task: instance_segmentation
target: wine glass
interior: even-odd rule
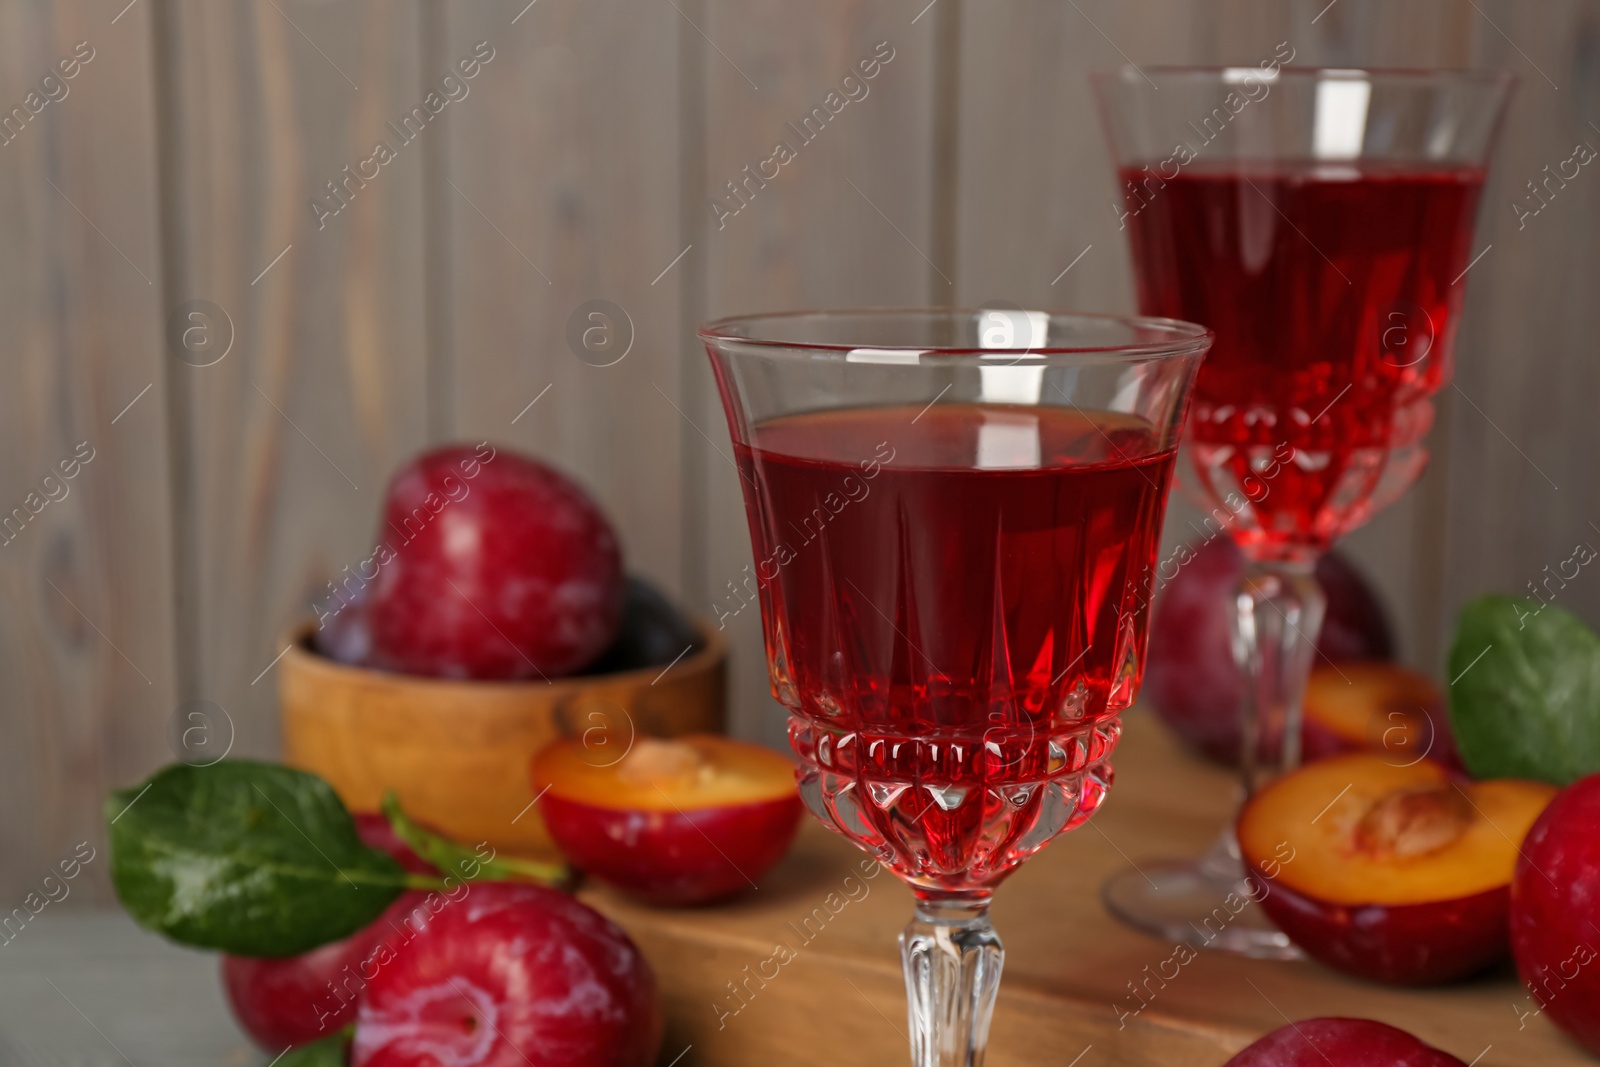
[[[701,327],[727,416],[749,520],[772,693],[787,710],[800,794],[814,816],[877,858],[911,887],[917,908],[900,941],[907,988],[913,1062],[920,1067],[981,1064],[1004,954],[987,915],[995,887],[1031,854],[1091,816],[1111,782],[1110,754],[1138,687],[1147,627],[1147,595],[1191,382],[1211,339],[1204,328],[1165,319],[1074,316],[999,308],[798,312],[726,319]]]
[[[1450,380],[1454,331],[1473,254],[1474,219],[1488,159],[1513,81],[1500,73],[1292,68],[1269,62],[1246,68],[1148,68],[1097,76],[1094,85],[1118,170],[1120,195],[1112,210],[1129,234],[1141,311],[1203,322],[1216,332],[1216,345],[1197,381],[1182,480],[1206,509],[1205,527],[1236,540],[1248,562],[1233,598],[1233,653],[1243,676],[1241,774],[1246,795],[1300,762],[1301,702],[1325,605],[1313,566],[1334,541],[1398,498],[1422,472],[1435,392]],[[1202,860],[1126,871],[1105,885],[1105,902],[1123,920],[1166,939],[1260,956],[1293,956],[1298,951],[1254,908],[1219,929],[1207,922],[1227,895],[1247,888],[1231,827]]]

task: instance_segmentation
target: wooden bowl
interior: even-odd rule
[[[529,763],[536,750],[561,737],[580,736],[598,764],[620,760],[636,737],[723,731],[727,647],[717,631],[697,623],[702,645],[671,666],[533,682],[451,681],[345,666],[313,650],[313,620],[292,628],[283,639],[291,646],[280,664],[279,689],[285,762],[327,778],[351,810],[376,810],[386,789],[395,789],[407,813],[470,846],[486,840],[497,850],[536,855],[555,850],[539,815],[530,784]]]

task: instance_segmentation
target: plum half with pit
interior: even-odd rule
[[[1252,796],[1241,812],[1236,835],[1246,864],[1255,874],[1260,906],[1279,928],[1309,956],[1330,967],[1374,981],[1404,985],[1438,984],[1472,975],[1507,954],[1511,882],[1521,841],[1555,792],[1548,784],[1517,780],[1464,781],[1430,759],[1399,766],[1377,752],[1333,757],[1303,766]]]

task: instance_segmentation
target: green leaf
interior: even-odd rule
[[[203,768],[179,763],[163,769],[142,786],[112,793],[106,804],[113,884],[123,905],[139,924],[185,944],[246,956],[269,957],[294,955],[352,934],[376,919],[411,881],[395,859],[362,843],[348,811],[329,785],[312,774],[273,764],[227,760]]]
[[[292,1049],[273,1062],[273,1067],[346,1067],[347,1055],[353,1032],[353,1026],[326,1038]]]
[[[1449,657],[1450,715],[1456,740],[1464,760],[1474,776],[1530,778],[1563,785],[1600,769],[1600,638],[1569,612],[1536,601],[1496,595],[1479,598],[1463,608]]]
[[[571,879],[571,870],[561,863],[544,863],[512,857],[498,857],[486,841],[472,851],[419,825],[403,812],[395,792],[387,791],[382,801],[382,809],[395,832],[413,851],[448,877],[453,876],[465,881],[531,881],[558,887],[565,886]]]

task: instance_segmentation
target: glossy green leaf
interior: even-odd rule
[[[1537,601],[1496,595],[1479,598],[1463,608],[1449,657],[1449,707],[1453,731],[1463,759],[1474,776],[1528,778],[1563,785],[1600,770],[1600,638],[1572,614]]]
[[[123,905],[138,923],[181,943],[243,955],[268,957],[294,955],[353,933],[373,921],[411,880],[390,855],[364,845],[346,808],[328,784],[313,774],[273,764],[227,760],[203,768],[179,763],[163,769],[142,785],[113,793],[106,803],[113,884]]]

